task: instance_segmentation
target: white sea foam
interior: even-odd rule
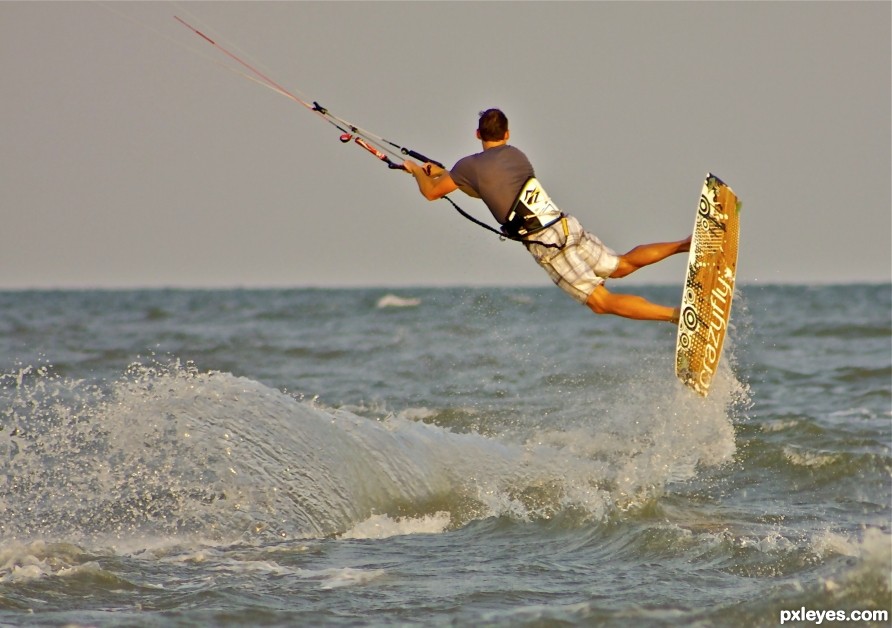
[[[442,511],[420,517],[392,517],[385,515],[374,515],[354,526],[340,536],[340,538],[351,539],[379,539],[402,535],[419,534],[435,534],[444,532],[450,526],[450,516],[448,512]]]
[[[32,580],[54,575],[62,576],[74,574],[80,569],[91,569],[97,565],[92,562],[80,562],[85,552],[80,548],[69,543],[49,542],[42,540],[35,540],[27,543],[13,542],[0,546],[0,582],[18,582]]]
[[[317,579],[320,581],[319,588],[322,590],[329,590],[347,587],[362,586],[385,576],[387,572],[383,569],[362,569],[345,567],[343,568],[333,568],[315,571],[307,570],[303,570],[302,577],[313,579]]]
[[[394,294],[388,294],[381,297],[377,302],[376,307],[380,309],[385,308],[394,308],[415,307],[421,305],[421,298],[401,297]]]
[[[830,453],[811,450],[802,447],[791,445],[786,445],[783,449],[784,456],[793,465],[812,468],[822,467],[834,463],[839,457],[839,455]]]

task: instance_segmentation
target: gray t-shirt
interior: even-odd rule
[[[457,162],[450,172],[450,176],[459,187],[469,187],[477,193],[490,210],[494,217],[500,224],[504,224],[507,216],[522,187],[530,177],[535,177],[533,167],[523,152],[516,148],[507,144],[482,151],[463,158]]]

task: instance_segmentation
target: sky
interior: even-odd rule
[[[729,183],[743,202],[738,283],[819,283],[892,281],[892,3],[886,2],[395,2],[210,2],[192,3],[0,2],[0,189],[0,289],[181,287],[546,286],[550,282],[521,246],[497,237],[460,217],[446,201],[425,201],[407,174],[389,170],[367,152],[337,140],[340,132],[294,101],[226,69],[234,62],[173,19],[181,16],[306,101],[316,100],[341,118],[447,164],[481,149],[473,134],[480,109],[501,107],[510,119],[511,142],[530,157],[538,178],[558,206],[620,253],[640,243],[680,239],[690,233],[704,176],[711,171]],[[676,256],[610,286],[683,283],[686,256]],[[458,204],[480,218],[490,218],[481,202],[454,192]]]

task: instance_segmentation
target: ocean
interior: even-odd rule
[[[658,626],[889,625],[892,592],[892,285],[739,285],[723,360],[709,396],[701,399],[674,378],[674,327],[594,315],[553,287],[242,290],[5,291],[0,300],[0,626]],[[658,302],[677,303],[681,288],[649,285],[633,289]]]

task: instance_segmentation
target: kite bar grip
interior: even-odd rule
[[[441,168],[446,168],[443,164],[437,161],[431,159],[421,154],[416,151],[408,149],[403,149],[402,152],[407,155],[421,161],[425,163],[431,163]]]

